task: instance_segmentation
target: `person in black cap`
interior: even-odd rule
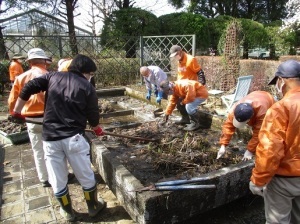
[[[169,117],[174,109],[179,98],[183,99],[181,103],[186,110],[192,122],[182,129],[188,131],[193,131],[201,127],[200,120],[201,115],[198,109],[199,105],[206,100],[208,96],[208,92],[206,87],[197,81],[193,80],[181,79],[183,80],[178,80],[174,82],[170,82],[167,80],[161,82],[160,87],[166,95],[170,95],[169,102],[168,100],[168,105],[165,111],[164,122],[167,122]]]
[[[177,80],[186,79],[198,81],[204,86],[205,86],[206,82],[205,76],[203,71],[200,65],[195,57],[183,51],[181,47],[178,45],[173,45],[170,49],[170,58],[175,58],[178,62]],[[177,108],[181,115],[182,116],[181,120],[175,122],[175,124],[183,125],[188,124],[190,124],[190,119],[187,112],[183,106],[181,104],[182,99],[179,99],[177,104]]]
[[[31,95],[41,92],[46,92],[45,96],[46,100],[43,124],[43,146],[45,154],[46,165],[49,177],[49,181],[53,189],[55,196],[60,204],[60,213],[67,221],[74,221],[75,217],[67,185],[68,179],[68,173],[67,160],[71,166],[77,179],[82,187],[88,208],[89,216],[93,217],[97,215],[106,205],[103,199],[97,197],[97,185],[93,171],[91,168],[90,153],[90,145],[83,136],[88,122],[93,129],[96,135],[100,136],[104,134],[99,124],[99,117],[98,98],[95,89],[89,81],[93,74],[97,69],[96,65],[92,59],[84,55],[78,54],[73,59],[68,69],[68,72],[51,72],[31,80],[23,88],[14,107],[14,115],[19,118],[23,107]]]
[[[249,94],[243,98],[234,105],[232,109],[229,113],[226,120],[223,124],[222,129],[222,133],[219,142],[221,146],[219,150],[217,155],[217,159],[221,158],[225,153],[226,147],[229,143],[237,127],[238,128],[243,128],[248,124],[252,129],[252,136],[247,145],[247,149],[244,154],[243,160],[247,160],[251,159],[255,151],[258,144],[258,134],[265,115],[267,111],[275,102],[274,97],[270,93],[263,91],[254,91]]]
[[[249,188],[253,194],[264,196],[266,223],[300,223],[300,139],[299,135],[300,119],[300,62],[293,60],[289,60],[280,64],[274,77],[269,83],[269,85],[275,85],[278,92],[282,94],[283,98],[271,106],[267,112],[263,121],[259,134],[259,143],[256,149],[255,166],[252,171],[251,180],[249,184]]]

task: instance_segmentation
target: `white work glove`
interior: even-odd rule
[[[218,159],[224,155],[226,150],[225,147],[225,145],[221,145],[221,146],[218,152],[216,160],[217,159]]]
[[[247,150],[245,152],[242,160],[245,161],[252,159],[253,155],[253,153]]]
[[[256,195],[259,195],[263,197],[263,190],[265,189],[265,185],[260,187],[255,185],[251,180],[249,183],[249,188],[252,193]]]

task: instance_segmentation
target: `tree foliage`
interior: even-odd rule
[[[159,21],[157,17],[153,14],[144,10],[136,8],[126,8],[128,9],[123,9],[113,12],[110,17],[105,20],[105,25],[104,25],[102,34],[103,36],[108,35],[112,37],[121,35],[126,36],[152,35],[157,35],[160,33],[159,28]]]
[[[120,46],[126,43],[121,42],[117,39],[118,37],[127,36],[153,35],[160,35],[160,30],[159,21],[157,17],[153,14],[147,11],[136,8],[126,8],[116,11],[114,11],[109,18],[106,19],[104,25],[101,36],[101,44],[104,45],[109,42],[113,46]],[[126,57],[135,57],[135,49],[130,49],[131,52],[127,51],[126,53]]]
[[[198,49],[206,49],[211,45],[210,40],[208,26],[208,22],[206,18],[200,15],[189,13],[181,12],[183,13],[174,13],[166,15],[160,16],[159,18],[161,25],[161,34],[164,35],[190,35],[195,34],[196,36],[196,45]]]
[[[214,18],[220,15],[224,15],[231,16],[237,18],[243,18],[252,19],[264,23],[268,23],[275,20],[279,20],[285,17],[286,12],[285,7],[287,0],[275,0],[277,1],[269,0],[243,0],[239,1],[235,0],[189,0],[188,11],[199,14],[200,14],[208,18]],[[184,6],[184,0],[168,0],[174,6],[180,8]]]

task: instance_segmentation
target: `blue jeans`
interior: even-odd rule
[[[194,101],[185,105],[186,110],[189,115],[193,115],[197,112],[198,108],[198,106],[206,100],[207,99],[200,98],[196,98]]]

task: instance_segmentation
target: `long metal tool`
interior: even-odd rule
[[[133,190],[134,192],[151,191],[172,191],[183,190],[200,189],[212,189],[216,188],[216,185],[212,184],[203,185],[195,184],[191,184],[173,185],[163,185],[151,184],[149,186]]]
[[[150,139],[141,137],[131,136],[119,134],[105,131],[103,131],[104,135],[109,135],[117,137],[126,138],[142,141],[158,142],[161,140],[158,139]],[[90,132],[92,132],[94,135],[94,131],[89,129],[85,129],[85,131]]]

